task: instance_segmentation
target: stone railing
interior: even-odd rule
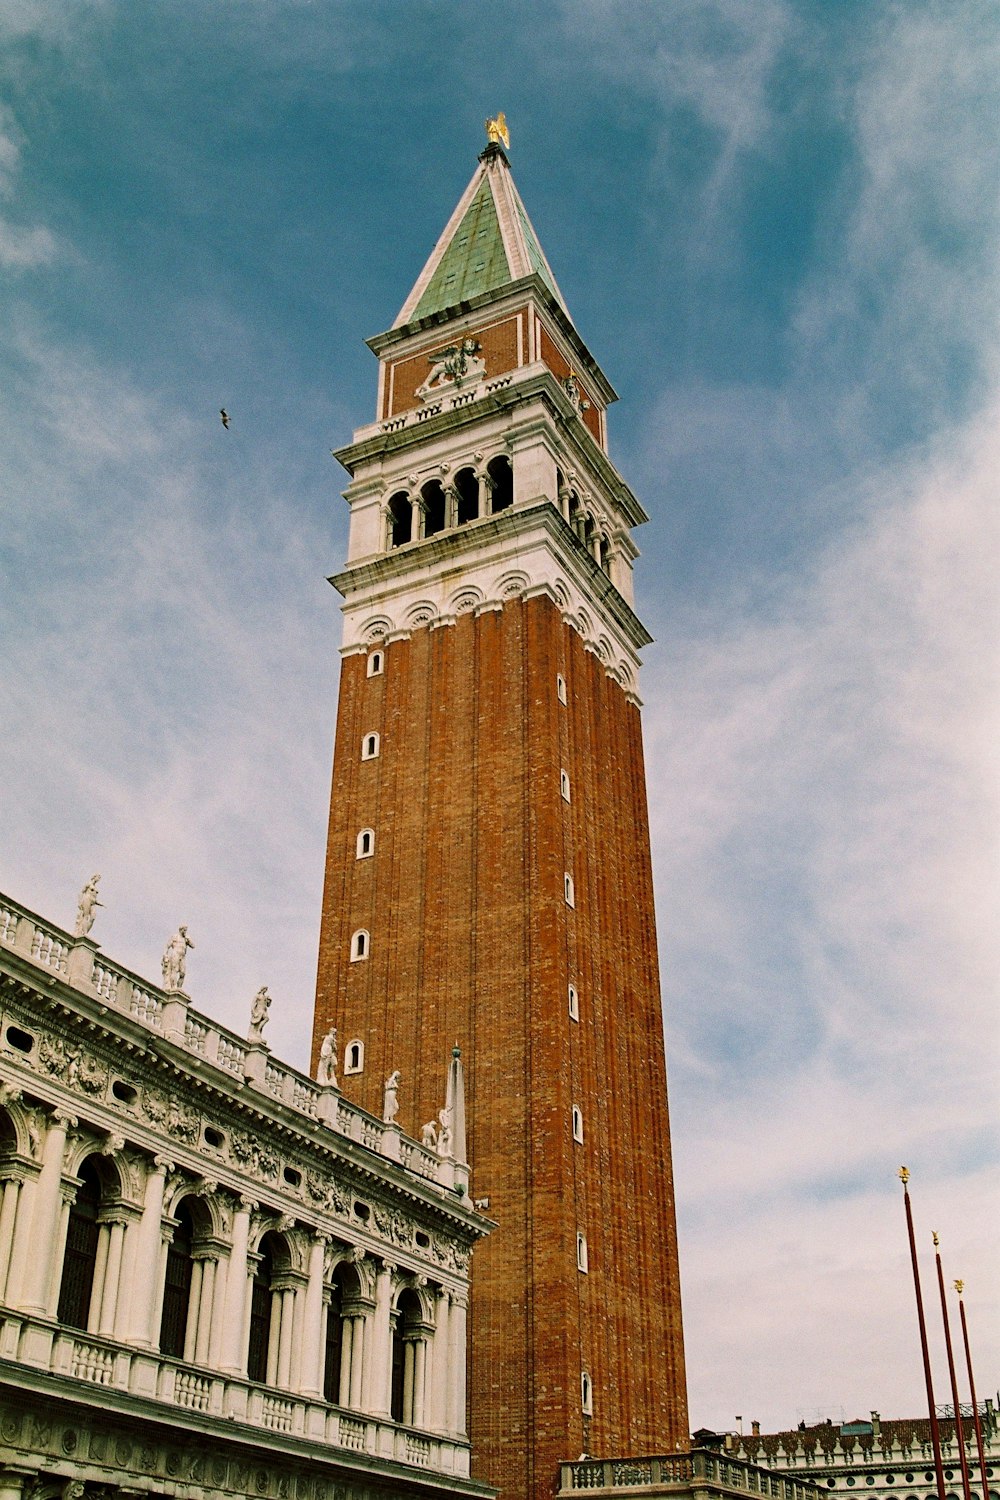
[[[163,1036],[167,1041],[268,1095],[314,1122],[319,1121],[366,1148],[401,1163],[405,1168],[447,1193],[468,1187],[468,1168],[437,1155],[343,1098],[336,1087],[322,1087],[308,1076],[273,1058],[265,1044],[253,1044],[191,1008],[188,996],[178,991],[165,991],[105,957],[90,938],[79,939],[47,923],[8,898],[0,895],[0,948],[11,949],[85,994]]]
[[[597,1493],[626,1490],[651,1490],[709,1489],[729,1494],[754,1494],[771,1497],[775,1500],[816,1500],[821,1491],[808,1482],[774,1474],[760,1466],[733,1459],[710,1449],[694,1449],[687,1453],[652,1457],[603,1460],[588,1459],[562,1464],[559,1496],[582,1491]]]
[[[183,1412],[195,1411],[219,1421],[221,1431],[230,1437],[239,1423],[272,1434],[300,1437],[416,1467],[464,1477],[469,1475],[469,1443],[404,1427],[388,1418],[345,1409],[315,1398],[253,1384],[244,1378],[220,1373],[94,1335],[68,1329],[50,1321],[0,1307],[0,1357],[36,1370],[102,1387],[106,1408],[129,1411],[133,1399],[141,1399],[147,1415],[149,1401],[177,1410],[177,1422],[183,1423]]]

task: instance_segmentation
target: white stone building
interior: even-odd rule
[[[106,959],[88,935],[73,936],[0,896],[0,1500],[106,1500],[113,1494],[172,1495],[194,1500],[249,1494],[268,1500],[388,1500],[445,1493],[479,1498],[493,1493],[470,1479],[466,1418],[466,1323],[471,1249],[490,1226],[469,1203],[463,1132],[455,1129],[447,1157],[403,1136],[391,1119],[379,1120],[344,1101],[333,1079],[322,1085],[274,1060],[261,1035],[268,997],[259,1002],[248,1042],[194,1011],[183,991],[183,928],[159,987]],[[461,1062],[454,1056],[441,1090],[461,1121]],[[90,930],[93,902],[77,930]]]

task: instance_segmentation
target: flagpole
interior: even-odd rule
[[[972,1407],[982,1487],[982,1500],[989,1500],[989,1490],[982,1425],[977,1402],[967,1325],[963,1296],[964,1282],[956,1279],[954,1286],[958,1296]]]
[[[910,1176],[908,1168],[902,1166],[898,1173],[904,1192],[904,1202],[915,1291],[922,1357],[928,1404],[938,1500],[946,1500],[945,1484],[939,1431],[935,1406],[931,1369],[929,1355],[911,1207],[907,1184]]]
[[[953,1403],[956,1439],[958,1446],[965,1500],[972,1500],[968,1463],[963,1432],[958,1389],[953,1354],[949,1320],[938,1234],[934,1232],[935,1257],[940,1296],[946,1348]]]

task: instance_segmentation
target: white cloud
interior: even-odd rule
[[[50,231],[42,226],[26,226],[15,223],[8,216],[0,215],[0,265],[12,270],[29,270],[48,263],[57,255],[57,243]],[[14,198],[20,168],[23,137],[10,110],[0,102],[0,195],[9,199]]]
[[[224,432],[214,412],[202,423],[78,351],[54,348],[36,335],[20,337],[16,410],[0,416],[0,487],[12,500],[6,539],[15,565],[4,594],[4,720],[19,727],[0,749],[4,785],[32,789],[6,812],[3,887],[54,920],[68,919],[80,882],[101,869],[106,905],[94,934],[111,956],[155,977],[163,942],[179,921],[187,921],[198,946],[188,969],[196,1005],[242,1029],[250,995],[265,981],[274,993],[273,1042],[291,1060],[305,1061],[312,1002],[339,627],[335,596],[323,580],[323,563],[341,556],[342,536],[317,527],[308,489],[289,451],[255,448],[252,466],[241,460],[238,435]]]
[[[1000,804],[995,767],[1000,679],[995,561],[999,550],[1000,401],[960,430],[866,482],[857,519],[801,577],[783,580],[764,615],[700,614],[667,631],[659,664],[644,681],[655,867],[665,972],[678,1159],[686,1313],[692,1341],[693,1421],[724,1421],[756,1396],[765,1422],[788,1425],[805,1388],[868,1410],[887,1390],[921,1400],[909,1373],[909,1324],[887,1296],[899,1216],[887,1207],[899,1161],[919,1164],[946,1227],[976,1265],[985,1304],[983,1366],[1000,1359],[996,1307],[985,1287],[997,1111],[1000,1093],[996,1047]],[[754,1391],[755,1342],[770,1374]]]

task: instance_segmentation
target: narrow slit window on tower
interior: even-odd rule
[[[370,946],[370,937],[368,931],[361,928],[352,935],[350,956],[352,962],[368,959]]]
[[[362,1073],[364,1069],[364,1043],[359,1039],[355,1039],[348,1043],[345,1053],[345,1060],[344,1069],[345,1075],[358,1074]]]
[[[384,669],[384,655],[381,649],[370,652],[367,662],[367,674],[368,678],[383,674]]]
[[[573,877],[568,871],[564,875],[564,895],[566,904],[571,907],[575,907],[575,895]]]
[[[379,757],[380,743],[380,738],[378,732],[370,732],[363,737],[361,757],[364,761]]]
[[[356,859],[370,858],[374,852],[375,835],[371,828],[364,828],[358,833],[356,843]]]
[[[582,1370],[581,1375],[581,1408],[584,1415],[591,1416],[593,1412],[592,1385],[591,1379],[588,1372]]]
[[[589,1269],[587,1245],[586,1235],[581,1231],[577,1231],[576,1240],[577,1268],[581,1273],[587,1273]]]
[[[567,802],[571,801],[570,780],[567,770],[563,769],[560,772],[560,788],[562,798]]]
[[[567,694],[565,678],[561,674],[557,674],[556,680],[557,690],[557,696],[560,703],[567,704]]]
[[[579,1021],[580,1017],[578,992],[574,985],[570,984],[568,987],[568,1006],[570,1018],[574,1021]]]
[[[581,1144],[583,1141],[583,1118],[582,1113],[579,1107],[575,1105],[572,1108],[572,1133],[574,1141]]]

